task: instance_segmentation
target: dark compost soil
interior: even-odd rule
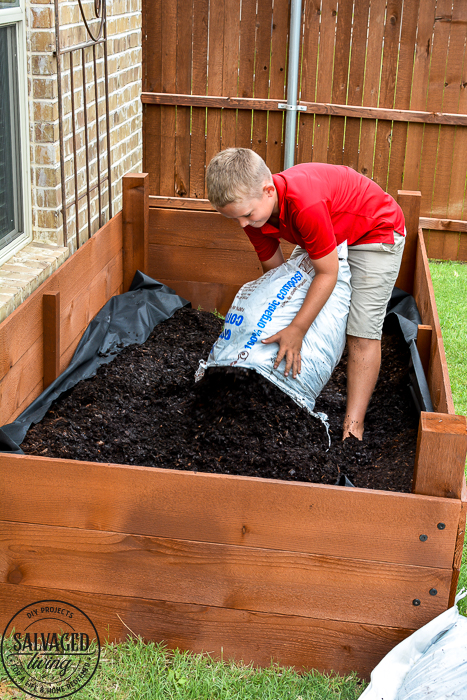
[[[345,405],[346,360],[344,356],[318,400],[315,409],[329,415],[332,443],[330,449],[323,426],[276,387],[253,371],[216,369],[207,372],[204,381],[194,384],[194,376],[200,358],[206,358],[222,327],[222,321],[210,313],[184,308],[156,327],[145,344],[127,347],[109,364],[100,367],[96,376],[81,382],[55,402],[40,424],[31,428],[21,446],[25,453],[80,460],[116,463],[334,484],[343,472],[358,487],[407,492],[411,489],[418,421],[408,390],[408,350],[403,340],[393,335],[383,335],[383,358],[380,377],[367,414],[364,442],[340,439]]]

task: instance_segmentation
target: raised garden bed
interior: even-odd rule
[[[465,523],[465,483],[463,474],[467,439],[465,418],[454,415],[441,337],[422,236],[418,228],[417,194],[401,195],[409,236],[398,286],[414,294],[424,323],[418,340],[436,413],[421,414],[414,468],[413,494],[249,477],[5,454],[0,454],[1,596],[0,621],[4,626],[19,608],[35,600],[57,598],[79,606],[91,617],[102,637],[121,640],[129,631],[176,646],[268,665],[272,657],[280,663],[345,673],[353,669],[365,676],[392,646],[452,604],[458,576]],[[0,326],[1,423],[12,421],[68,363],[87,324],[111,295],[127,289],[136,269],[141,269],[204,308],[225,311],[239,286],[259,273],[257,263],[242,232],[215,213],[149,208],[145,176],[127,176],[124,187],[124,209],[75,254]]]
[[[81,382],[56,400],[40,423],[30,428],[20,448],[27,454],[224,474],[230,474],[315,483],[335,484],[347,476],[355,486],[411,493],[419,415],[409,393],[409,349],[403,338],[393,335],[383,335],[383,364],[366,420],[365,440],[340,440],[346,402],[346,353],[319,398],[315,409],[328,414],[331,446],[324,425],[269,381],[252,371],[233,368],[209,370],[201,383],[194,383],[200,357],[206,359],[212,345],[221,333],[223,322],[212,313],[182,307],[172,317],[156,327],[144,344],[125,347],[111,363],[101,366],[94,377]]]

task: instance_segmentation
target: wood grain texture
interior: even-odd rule
[[[412,75],[417,34],[420,0],[413,0],[409,3],[404,3],[402,19],[397,75],[397,83],[394,104],[395,110],[405,110],[410,108],[410,98],[412,86]],[[397,191],[403,187],[403,181],[408,124],[393,120],[387,191],[396,199]]]
[[[123,195],[122,223],[123,229],[122,235],[123,263],[123,288],[125,292],[129,290],[134,275],[137,270],[147,274],[148,264],[148,245],[149,189],[148,185],[149,179],[147,174],[132,174],[124,176],[122,181]]]
[[[199,0],[193,4],[193,46],[192,81],[191,92],[197,94],[206,92],[208,75],[207,68],[209,0]],[[190,166],[190,186],[189,197],[194,198],[205,198],[206,137],[206,108],[200,108],[191,110],[191,133]]]
[[[417,33],[417,41],[413,66],[412,89],[410,106],[411,110],[426,110],[426,96],[428,87],[432,44],[432,39],[436,10],[436,0],[420,0],[420,9]],[[405,166],[404,173],[404,188],[408,190],[419,190],[419,182],[420,162],[423,138],[423,125],[410,124],[408,128],[407,137]]]
[[[246,664],[252,663],[256,667],[270,667],[271,660],[281,665],[295,668],[299,671],[316,669],[322,672],[334,672],[342,674],[357,672],[360,677],[368,679],[371,671],[386,653],[414,631],[403,628],[382,627],[290,616],[169,602],[142,598],[90,594],[76,591],[27,587],[9,584],[0,584],[0,622],[4,628],[13,615],[33,599],[56,598],[67,601],[85,611],[97,628],[101,641],[120,642],[130,637],[129,630],[146,640],[164,642],[168,647],[208,654],[217,659],[242,661]]]
[[[272,17],[271,46],[269,80],[269,97],[275,99],[286,100],[286,80],[287,58],[288,34],[291,0],[282,0],[282,2],[274,2]],[[283,129],[285,129],[285,115],[281,112],[269,112],[268,119],[266,162],[272,173],[277,173],[283,169]]]
[[[43,294],[43,385],[45,390],[59,375],[60,368],[60,292],[57,291]]]
[[[398,191],[397,198],[397,202],[401,207],[404,215],[406,231],[406,238],[400,270],[395,286],[400,288],[412,295],[414,283],[414,274],[416,262],[416,256],[421,197],[421,192],[411,192],[405,191]]]
[[[438,411],[451,414],[455,414],[444,347],[441,330],[429,268],[423,234],[419,229],[413,289],[413,294],[424,325],[430,325],[433,329],[432,337],[431,360],[427,379],[434,408]]]
[[[451,567],[459,520],[460,502],[450,499],[312,484],[286,482],[258,478],[185,472],[174,470],[93,463],[37,457],[0,454],[0,520],[88,530],[99,530],[257,548],[282,550],[363,560],[447,569]],[[429,535],[426,542],[418,540],[421,533]],[[441,531],[436,527],[441,521],[447,526]],[[35,489],[30,489],[28,485],[35,482]]]
[[[383,61],[381,71],[381,82],[378,107],[392,108],[394,104],[397,70],[399,58],[400,34],[402,14],[402,0],[389,0],[387,4],[384,37]],[[375,152],[373,172],[373,178],[383,189],[387,191],[388,168],[393,135],[392,121],[378,120],[375,143]]]
[[[190,93],[192,88],[193,38],[193,3],[188,3],[183,0],[177,0],[176,61],[175,72],[176,92]],[[191,111],[189,107],[178,106],[176,114],[175,165],[174,179],[175,183],[175,194],[183,198],[190,193],[190,158],[191,142],[190,133]]]
[[[120,212],[79,249],[79,255],[73,255],[18,307],[0,326],[0,387],[2,424],[10,422],[27,405],[26,400],[31,400],[41,392],[43,377],[42,347],[43,341],[43,294],[59,291],[61,312],[61,347],[60,372],[64,369],[64,356],[72,345],[76,343],[90,320],[88,313],[95,315],[122,283],[121,255],[122,239],[122,216]],[[83,300],[90,288],[97,284],[103,295],[92,299],[92,304],[84,309]],[[74,322],[77,317],[83,320],[83,325]]]
[[[347,99],[350,54],[351,46],[351,35],[353,8],[353,0],[340,0],[337,16],[332,89],[332,103],[344,104]],[[345,122],[344,117],[332,117],[330,120],[328,150],[328,163],[343,165]]]
[[[337,3],[332,0],[323,0],[321,9],[320,22],[320,35],[316,98],[318,102],[331,103],[333,80],[333,66],[337,9]],[[315,119],[313,147],[313,162],[327,162],[327,155],[329,136],[329,127],[330,119],[326,116],[317,115]]]
[[[207,87],[207,91],[208,95],[219,95],[223,94],[223,81],[224,59],[223,49],[224,37],[224,12],[225,0],[218,0],[209,3],[209,67]],[[206,147],[206,165],[208,165],[213,156],[221,150],[221,118],[222,113],[220,109],[207,109],[207,116]]]
[[[354,7],[354,19],[352,35],[352,47],[360,47],[351,51],[348,93],[347,100],[349,104],[359,107],[362,105],[367,36],[367,32],[370,4],[369,0],[360,0]],[[346,119],[344,154],[342,163],[357,170],[358,165],[358,159],[360,136],[361,121],[358,117]]]
[[[467,451],[467,426],[465,417],[440,413],[429,413],[421,412],[418,435],[413,484],[413,492],[426,495],[433,495],[448,498],[460,499],[465,478],[464,473]]]
[[[262,0],[257,6],[256,29],[255,58],[255,67],[254,88],[255,100],[268,98],[269,90],[270,58],[271,52],[271,42],[272,24],[271,20],[272,12],[272,0]],[[254,108],[252,126],[252,149],[256,152],[266,161],[268,114],[260,109]],[[272,103],[272,100],[266,100],[267,102]]]
[[[397,109],[363,105],[339,104],[302,99],[297,103],[307,108],[306,112],[318,115],[331,116],[352,117],[371,120],[380,119],[392,120],[397,122],[459,126],[467,126],[467,116],[463,114],[425,111],[419,110]],[[285,98],[270,99],[257,97],[253,98],[235,97],[229,96],[150,92],[142,92],[141,98],[142,103],[148,105],[174,105],[242,110],[283,111],[279,104],[283,102]]]
[[[365,106],[378,107],[383,40],[386,4],[385,0],[372,0],[371,4],[366,64],[365,72],[363,102]],[[376,122],[365,120],[361,124],[360,147],[357,167],[359,172],[369,177],[373,175],[374,145],[376,126]]]
[[[224,5],[224,12],[223,23],[224,27],[223,36],[223,52],[222,95],[237,97],[238,75],[239,45],[240,17],[240,0],[227,0]],[[221,115],[222,124],[221,133],[221,150],[230,147],[235,147],[236,137],[237,117],[236,113],[229,110],[224,110]],[[220,41],[217,36],[215,41]]]
[[[0,526],[0,582],[47,588],[68,589],[99,594],[108,594],[139,597],[244,610],[399,627],[418,628],[446,609],[451,585],[451,569],[400,565],[250,547],[243,547],[104,531],[2,522]],[[436,597],[428,593],[433,587],[439,592]],[[422,602],[418,607],[411,603],[415,598]]]
[[[432,344],[432,336],[433,330],[431,326],[427,325],[418,325],[417,339],[416,341],[419,354],[425,376],[428,376]]]
[[[312,102],[316,102],[316,81],[320,25],[321,0],[310,0],[304,6],[303,23],[300,70],[301,79],[299,99]],[[298,145],[295,163],[312,162],[313,156],[314,116],[312,112],[299,113],[298,118],[299,126]]]
[[[467,487],[465,477],[464,477],[461,494],[461,510],[459,519],[457,539],[453,562],[453,574],[451,582],[451,588],[449,600],[449,606],[455,605],[455,600],[462,561],[465,537],[467,510]]]

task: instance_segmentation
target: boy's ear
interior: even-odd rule
[[[275,187],[273,183],[268,182],[264,184],[263,188],[263,192],[269,197],[273,196],[275,191]]]

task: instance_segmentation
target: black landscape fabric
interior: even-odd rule
[[[85,332],[67,369],[13,422],[0,428],[0,452],[24,454],[20,447],[30,426],[41,421],[55,399],[82,380],[94,376],[99,366],[110,362],[127,345],[144,343],[156,325],[169,318],[179,309],[185,306],[190,306],[190,302],[177,295],[173,290],[153,279],[137,271],[129,292],[112,297],[91,322]],[[415,343],[417,327],[421,320],[413,297],[396,288],[388,305],[387,323],[391,324],[396,320],[410,348],[413,360],[412,346],[416,347]],[[421,369],[423,377],[419,378],[419,383],[426,385],[426,380]],[[421,410],[431,410],[423,404]],[[422,365],[419,361],[419,372]]]

